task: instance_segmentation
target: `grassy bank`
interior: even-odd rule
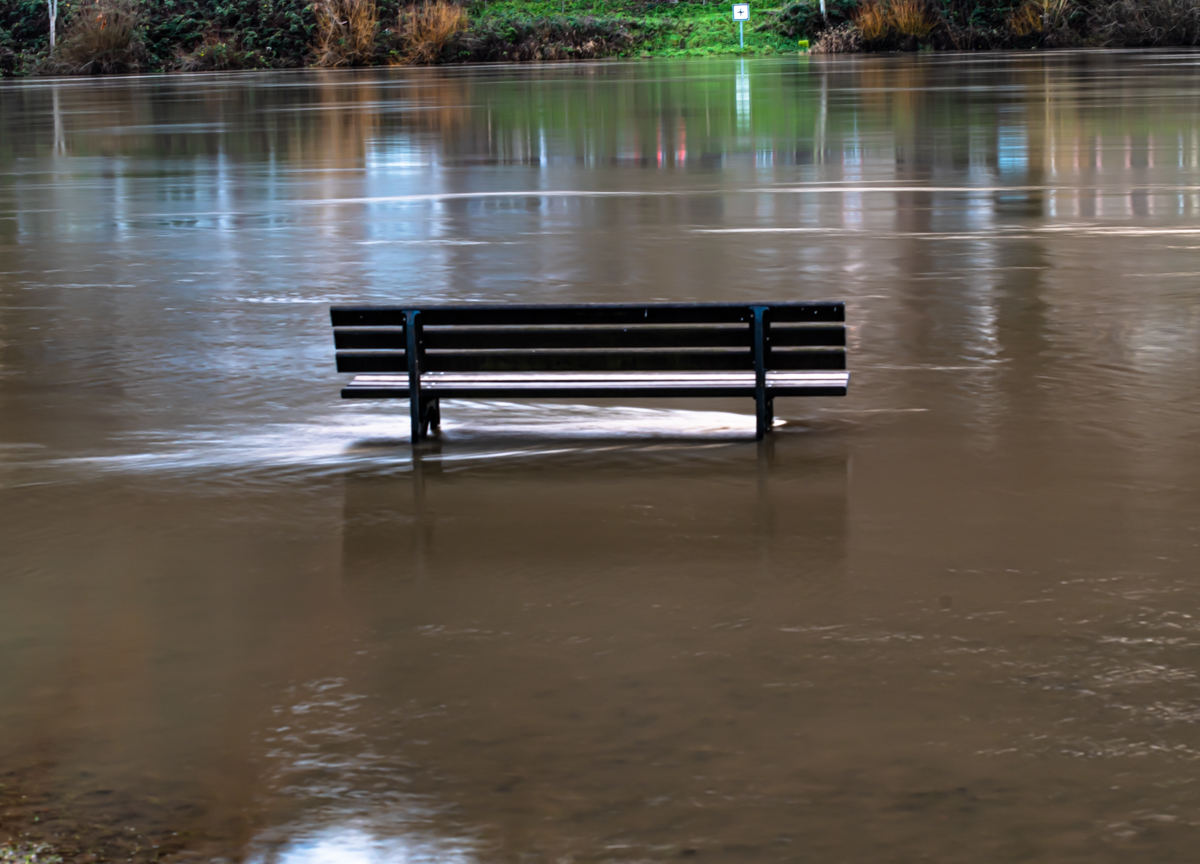
[[[405,6],[392,0],[245,0],[64,0],[58,25],[59,39],[55,52],[49,51],[49,27],[45,0],[0,0],[0,74],[87,74],[138,71],[192,71],[286,67],[584,59],[610,57],[732,54],[761,55],[798,50],[787,28],[761,27],[769,20],[759,15],[745,31],[745,49],[740,49],[729,3],[651,3],[629,0],[536,2],[475,0],[460,7],[445,3]]]
[[[797,51],[797,41],[771,27],[760,27],[764,20],[761,15],[746,28],[744,48],[739,47],[737,24],[732,21],[730,3],[646,3],[627,0],[599,0],[595,2],[524,2],[520,0],[495,0],[487,3],[479,2],[470,7],[474,30],[508,30],[518,43],[536,32],[567,45],[575,41],[569,35],[571,29],[593,27],[611,32],[609,56],[701,56],[725,54],[756,56]],[[446,59],[455,60],[455,50],[465,46],[457,45],[448,50]],[[472,35],[469,31],[461,42],[469,45]]]
[[[808,40],[816,52],[985,49],[1088,46],[1194,45],[1200,42],[1200,5],[1191,0],[831,0],[823,17],[815,0],[787,0],[779,5],[754,5],[741,48],[729,3],[641,0],[472,0],[461,6],[442,0],[410,6],[396,0],[62,0],[57,20],[58,46],[50,51],[47,0],[0,0],[0,74],[95,74],[146,71],[210,71],[230,69],[564,60],[642,56],[767,55],[800,51],[800,40]]]

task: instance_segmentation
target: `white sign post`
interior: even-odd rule
[[[733,20],[737,21],[739,25],[739,47],[744,50],[744,23],[749,17],[749,10],[750,8],[748,3],[738,3],[732,5],[732,10]]]

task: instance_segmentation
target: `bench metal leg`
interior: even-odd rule
[[[408,369],[411,434],[411,446],[416,447],[425,436],[425,406],[426,400],[422,398],[420,383],[421,365],[420,310],[405,310],[406,357]]]
[[[761,441],[770,429],[773,417],[773,400],[767,396],[766,373],[770,348],[770,322],[768,317],[769,307],[751,306],[753,315],[752,321],[753,353],[755,373],[756,429],[756,438]]]
[[[440,426],[440,411],[437,399],[421,397],[410,401],[410,417],[413,425],[412,440],[414,445],[419,442],[423,442],[430,438],[431,433],[436,435]]]
[[[424,425],[422,421],[422,401],[419,396],[410,396],[410,405],[411,441],[414,446],[424,437],[423,430]]]
[[[428,438],[431,428],[436,434],[440,425],[440,409],[439,400],[435,398],[423,398],[421,402],[420,433],[421,440]]]
[[[761,391],[756,396],[756,438],[760,440],[771,431],[774,419],[774,413],[773,398],[765,396]]]
[[[756,397],[756,439],[762,440],[769,428],[767,400],[760,390]]]

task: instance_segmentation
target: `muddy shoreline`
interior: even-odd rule
[[[117,860],[145,864],[178,855],[191,847],[203,846],[203,839],[187,829],[178,830],[188,820],[160,800],[144,797],[137,798],[122,790],[96,786],[89,788],[85,779],[80,785],[82,791],[67,795],[60,791],[52,777],[57,768],[54,764],[34,763],[22,767],[0,769],[0,862],[30,864],[90,864]]]

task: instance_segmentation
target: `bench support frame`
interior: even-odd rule
[[[405,328],[407,339],[406,350],[409,384],[411,439],[414,443],[427,439],[431,429],[435,434],[440,428],[440,400],[435,397],[423,396],[421,387],[422,361],[424,356],[420,310],[404,310]]]
[[[442,420],[442,411],[437,392],[443,390],[443,395],[451,396],[444,385],[432,390],[422,390],[421,378],[427,371],[427,366],[424,326],[428,317],[419,308],[391,307],[390,311],[383,307],[383,313],[392,315],[391,324],[382,324],[378,326],[394,326],[403,322],[404,334],[399,344],[393,343],[388,346],[367,343],[366,349],[396,347],[403,346],[408,375],[409,424],[412,429],[412,441],[414,446],[430,437],[430,432],[437,434]],[[743,322],[749,317],[750,331],[751,357],[754,368],[755,428],[755,437],[760,441],[770,432],[775,418],[775,390],[768,388],[768,371],[772,369],[772,305],[742,306]],[[845,395],[845,375],[840,384],[817,383],[811,395]],[[401,395],[403,391],[390,384],[387,392],[362,392],[363,388],[343,390],[342,395],[366,397]],[[446,324],[444,319],[435,317],[430,321],[436,335]],[[845,319],[842,315],[839,303],[836,317],[815,318],[823,322],[840,322]],[[794,356],[787,347],[798,344],[791,335],[789,341],[781,342],[785,356]],[[333,310],[335,329],[338,325],[338,313],[357,314],[365,310]],[[799,343],[820,346],[836,346],[837,342],[820,341]],[[670,395],[685,395],[686,385],[680,388],[678,382],[670,388],[677,391]],[[793,317],[783,317],[785,328],[800,319]],[[581,392],[593,390],[585,382],[575,388]],[[724,323],[724,319],[711,318],[700,320],[706,322]],[[667,323],[683,323],[684,318],[667,319]],[[441,308],[434,307],[431,313],[435,316],[439,313],[445,314]],[[600,387],[597,392],[590,392],[590,395],[607,395],[607,391],[599,393]],[[809,391],[802,394],[791,394],[785,389],[784,395],[810,395]],[[368,370],[375,368],[397,368],[393,366],[374,367],[367,366]],[[350,320],[349,326],[359,325],[358,320]],[[366,312],[370,313],[380,307],[368,307]],[[338,368],[342,365],[341,355],[338,355]],[[446,349],[440,344],[433,344],[435,348]],[[572,310],[587,307],[563,307]],[[469,320],[468,324],[480,324],[475,320]],[[789,328],[786,334],[793,334],[794,329]],[[623,308],[620,304],[607,308]],[[818,368],[815,366],[802,366],[801,368]],[[661,343],[655,342],[654,347],[661,347]],[[621,388],[613,388],[614,395]],[[785,366],[785,368],[798,368],[795,366]],[[773,388],[780,388],[777,382]],[[719,395],[706,393],[702,395]]]
[[[756,439],[762,440],[773,424],[773,399],[767,397],[766,376],[768,365],[768,353],[770,348],[769,315],[769,307],[761,306],[752,306],[754,335],[753,341],[755,377],[756,423]]]
[[[408,370],[410,407],[411,439],[414,444],[425,437],[424,408],[424,401],[421,396],[420,367],[421,354],[420,349],[420,310],[404,310],[405,330],[407,338],[406,353]]]

